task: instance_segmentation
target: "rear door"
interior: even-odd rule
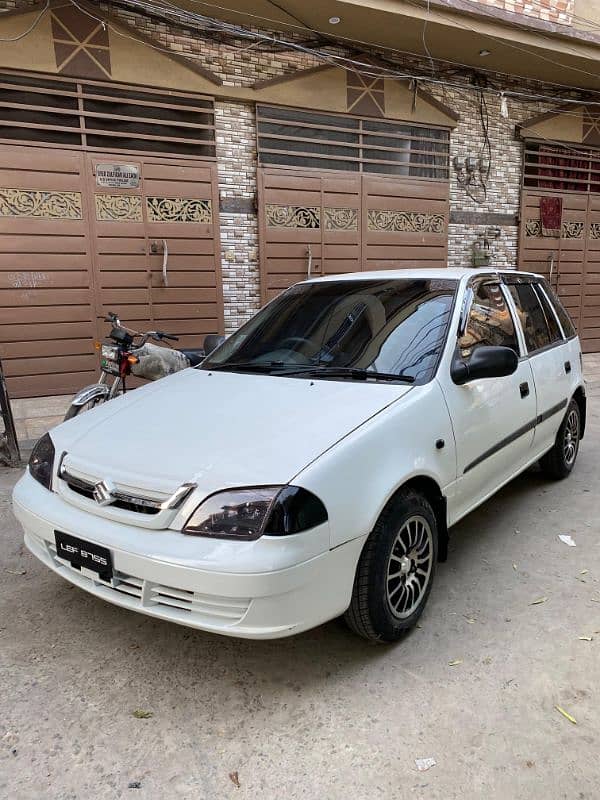
[[[533,373],[537,403],[537,415],[534,447],[539,452],[552,446],[570,396],[571,374],[573,367],[570,351],[556,315],[547,298],[540,282],[524,277],[508,276],[506,280],[520,319],[523,330],[528,359]]]

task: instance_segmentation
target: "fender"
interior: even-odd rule
[[[93,384],[82,389],[76,394],[71,403],[72,406],[83,406],[92,399],[99,398],[107,399],[110,391],[110,387],[104,384]]]

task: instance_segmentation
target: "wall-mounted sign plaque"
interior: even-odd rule
[[[98,186],[113,188],[137,188],[139,184],[140,171],[138,165],[126,164],[97,164],[96,169],[96,182]]]

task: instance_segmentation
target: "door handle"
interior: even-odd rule
[[[525,382],[521,383],[519,388],[520,390],[520,394],[521,398],[526,398],[529,394],[529,386],[528,382]]]
[[[570,361],[566,361],[564,365],[565,369],[565,371],[568,375],[571,371],[571,365]]]
[[[163,283],[166,288],[169,285],[167,272],[168,268],[168,247],[166,239],[163,239],[163,260],[162,271]]]

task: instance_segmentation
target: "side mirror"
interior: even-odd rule
[[[463,385],[468,382],[477,379],[503,377],[513,374],[518,368],[518,356],[512,348],[500,346],[478,346],[469,358],[465,360],[456,355],[451,365],[451,376],[454,383],[458,385]]]
[[[204,339],[203,345],[205,356],[209,355],[226,340],[226,336],[217,334],[207,334]]]

